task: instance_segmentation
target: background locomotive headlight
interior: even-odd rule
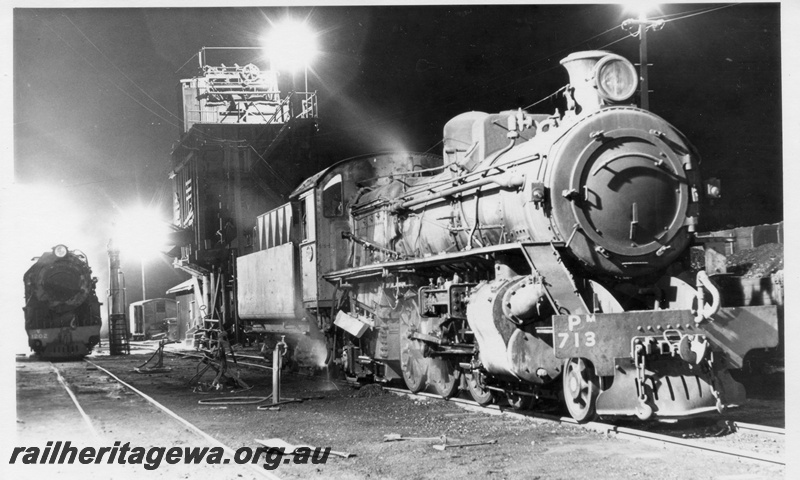
[[[63,258],[68,252],[68,250],[66,246],[62,245],[58,245],[53,248],[54,255],[55,254],[58,258]]]
[[[599,93],[604,100],[616,102],[624,101],[630,97],[635,93],[638,83],[637,73],[633,65],[626,59],[617,55],[607,55],[598,61],[594,68],[595,85]]]

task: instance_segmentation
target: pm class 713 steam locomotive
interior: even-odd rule
[[[29,340],[29,347],[43,359],[64,359],[85,357],[99,343],[101,326],[100,303],[96,295],[96,278],[92,277],[92,271],[84,254],[78,250],[69,250],[65,245],[57,245],[48,252],[44,252],[26,272],[23,277],[25,288],[25,327]]]
[[[293,193],[289,203],[258,217],[257,240],[260,250],[236,259],[239,317],[278,330],[306,322],[307,336],[326,339],[329,361],[337,361],[350,377],[382,382],[402,379],[413,393],[428,388],[447,398],[465,389],[482,405],[504,398],[515,408],[531,408],[539,396],[562,397],[572,417],[585,422],[597,416],[678,417],[720,411],[744,402],[744,388],[730,376],[749,351],[778,345],[778,313],[775,306],[730,306],[706,271],[691,272],[688,259],[704,193],[698,154],[682,133],[663,119],[630,103],[639,83],[632,63],[620,56],[602,51],[577,52],[562,60],[571,81],[563,90],[567,109],[551,115],[512,111],[491,114],[472,111],[455,117],[444,126],[444,159],[429,154],[391,153],[346,159],[304,181]]]

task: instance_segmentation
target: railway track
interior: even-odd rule
[[[759,435],[765,435],[782,438],[785,438],[785,429],[741,422],[727,421],[725,423],[732,432],[741,432]]]
[[[91,419],[87,414],[81,405],[77,397],[64,378],[56,366],[51,361],[50,366],[54,372],[59,383],[64,389],[74,404],[81,417],[88,429],[95,438],[101,438]]]
[[[566,417],[535,412],[517,411],[505,406],[492,405],[484,407],[471,400],[457,397],[445,400],[438,395],[422,392],[415,394],[401,388],[383,387],[383,389],[394,394],[406,396],[412,398],[450,402],[468,410],[493,415],[503,415],[511,418],[551,422],[575,427],[627,439],[694,450],[736,458],[741,458],[765,464],[785,466],[785,458],[705,442],[658,433],[602,422],[591,422],[580,424],[570,417]],[[785,429],[733,421],[720,421],[721,431],[726,434],[738,432],[756,436],[782,440],[785,436]],[[246,362],[237,362],[241,367],[271,371],[270,366]],[[164,351],[181,357],[202,358],[202,356],[180,352]],[[259,357],[237,354],[239,358],[262,359]]]
[[[202,430],[154,399],[123,380],[107,369],[85,358],[84,362],[101,372],[122,387],[135,394],[146,402],[162,412],[194,434],[213,446],[222,448],[227,458],[234,459],[236,450],[224,444]],[[93,420],[81,404],[76,394],[70,387],[59,369],[51,361],[50,366],[56,375],[58,381],[70,397],[87,427],[97,439],[101,438]],[[258,478],[264,478],[272,480],[281,480],[275,474],[254,464],[249,463],[241,465],[247,468]]]
[[[422,392],[416,394],[399,388],[383,387],[387,391],[395,394],[417,399],[431,399],[439,401],[448,401],[468,410],[493,415],[502,415],[518,419],[543,421],[569,425],[623,438],[670,445],[682,448],[702,451],[765,463],[785,466],[785,460],[779,457],[716,445],[705,444],[695,440],[680,438],[662,434],[600,422],[590,422],[581,424],[571,418],[531,412],[516,411],[498,405],[482,406],[471,400],[456,397],[449,399],[444,399],[438,395]],[[725,422],[731,431],[740,431],[758,435],[768,435],[782,437],[786,434],[784,429],[737,422]]]

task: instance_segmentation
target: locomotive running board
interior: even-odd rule
[[[326,280],[333,283],[377,277],[418,267],[425,268],[451,264],[463,260],[482,257],[486,255],[522,249],[526,256],[530,254],[527,249],[541,248],[546,250],[548,259],[553,256],[556,247],[564,245],[561,243],[549,243],[529,243],[513,243],[484,247],[427,257],[414,258],[367,265],[327,273],[321,276]],[[565,268],[559,264],[558,268]],[[537,256],[540,251],[536,251]]]
[[[720,360],[729,368],[742,368],[744,358],[748,351],[759,348],[772,348],[778,346],[778,315],[776,306],[722,307],[711,319],[700,324],[695,324],[693,312],[686,310],[663,310],[610,313],[558,315],[553,316],[555,357],[565,359],[579,357],[592,361],[598,376],[614,375],[616,359],[631,359],[632,339],[643,338],[666,339],[665,333],[675,335],[704,335],[715,350],[720,349],[723,354]]]

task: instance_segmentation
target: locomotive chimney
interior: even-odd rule
[[[585,114],[599,110],[603,105],[623,102],[629,99],[635,92],[638,85],[638,76],[634,67],[628,60],[620,56],[604,51],[585,51],[574,53],[561,60],[561,64],[565,67],[569,75],[570,86],[572,90],[572,98],[577,105],[574,106],[576,113]]]
[[[576,103],[576,113],[589,113],[598,110],[603,103],[592,80],[594,67],[598,62],[608,52],[598,51],[575,52],[560,61],[569,74],[569,81],[573,91],[573,97]]]

